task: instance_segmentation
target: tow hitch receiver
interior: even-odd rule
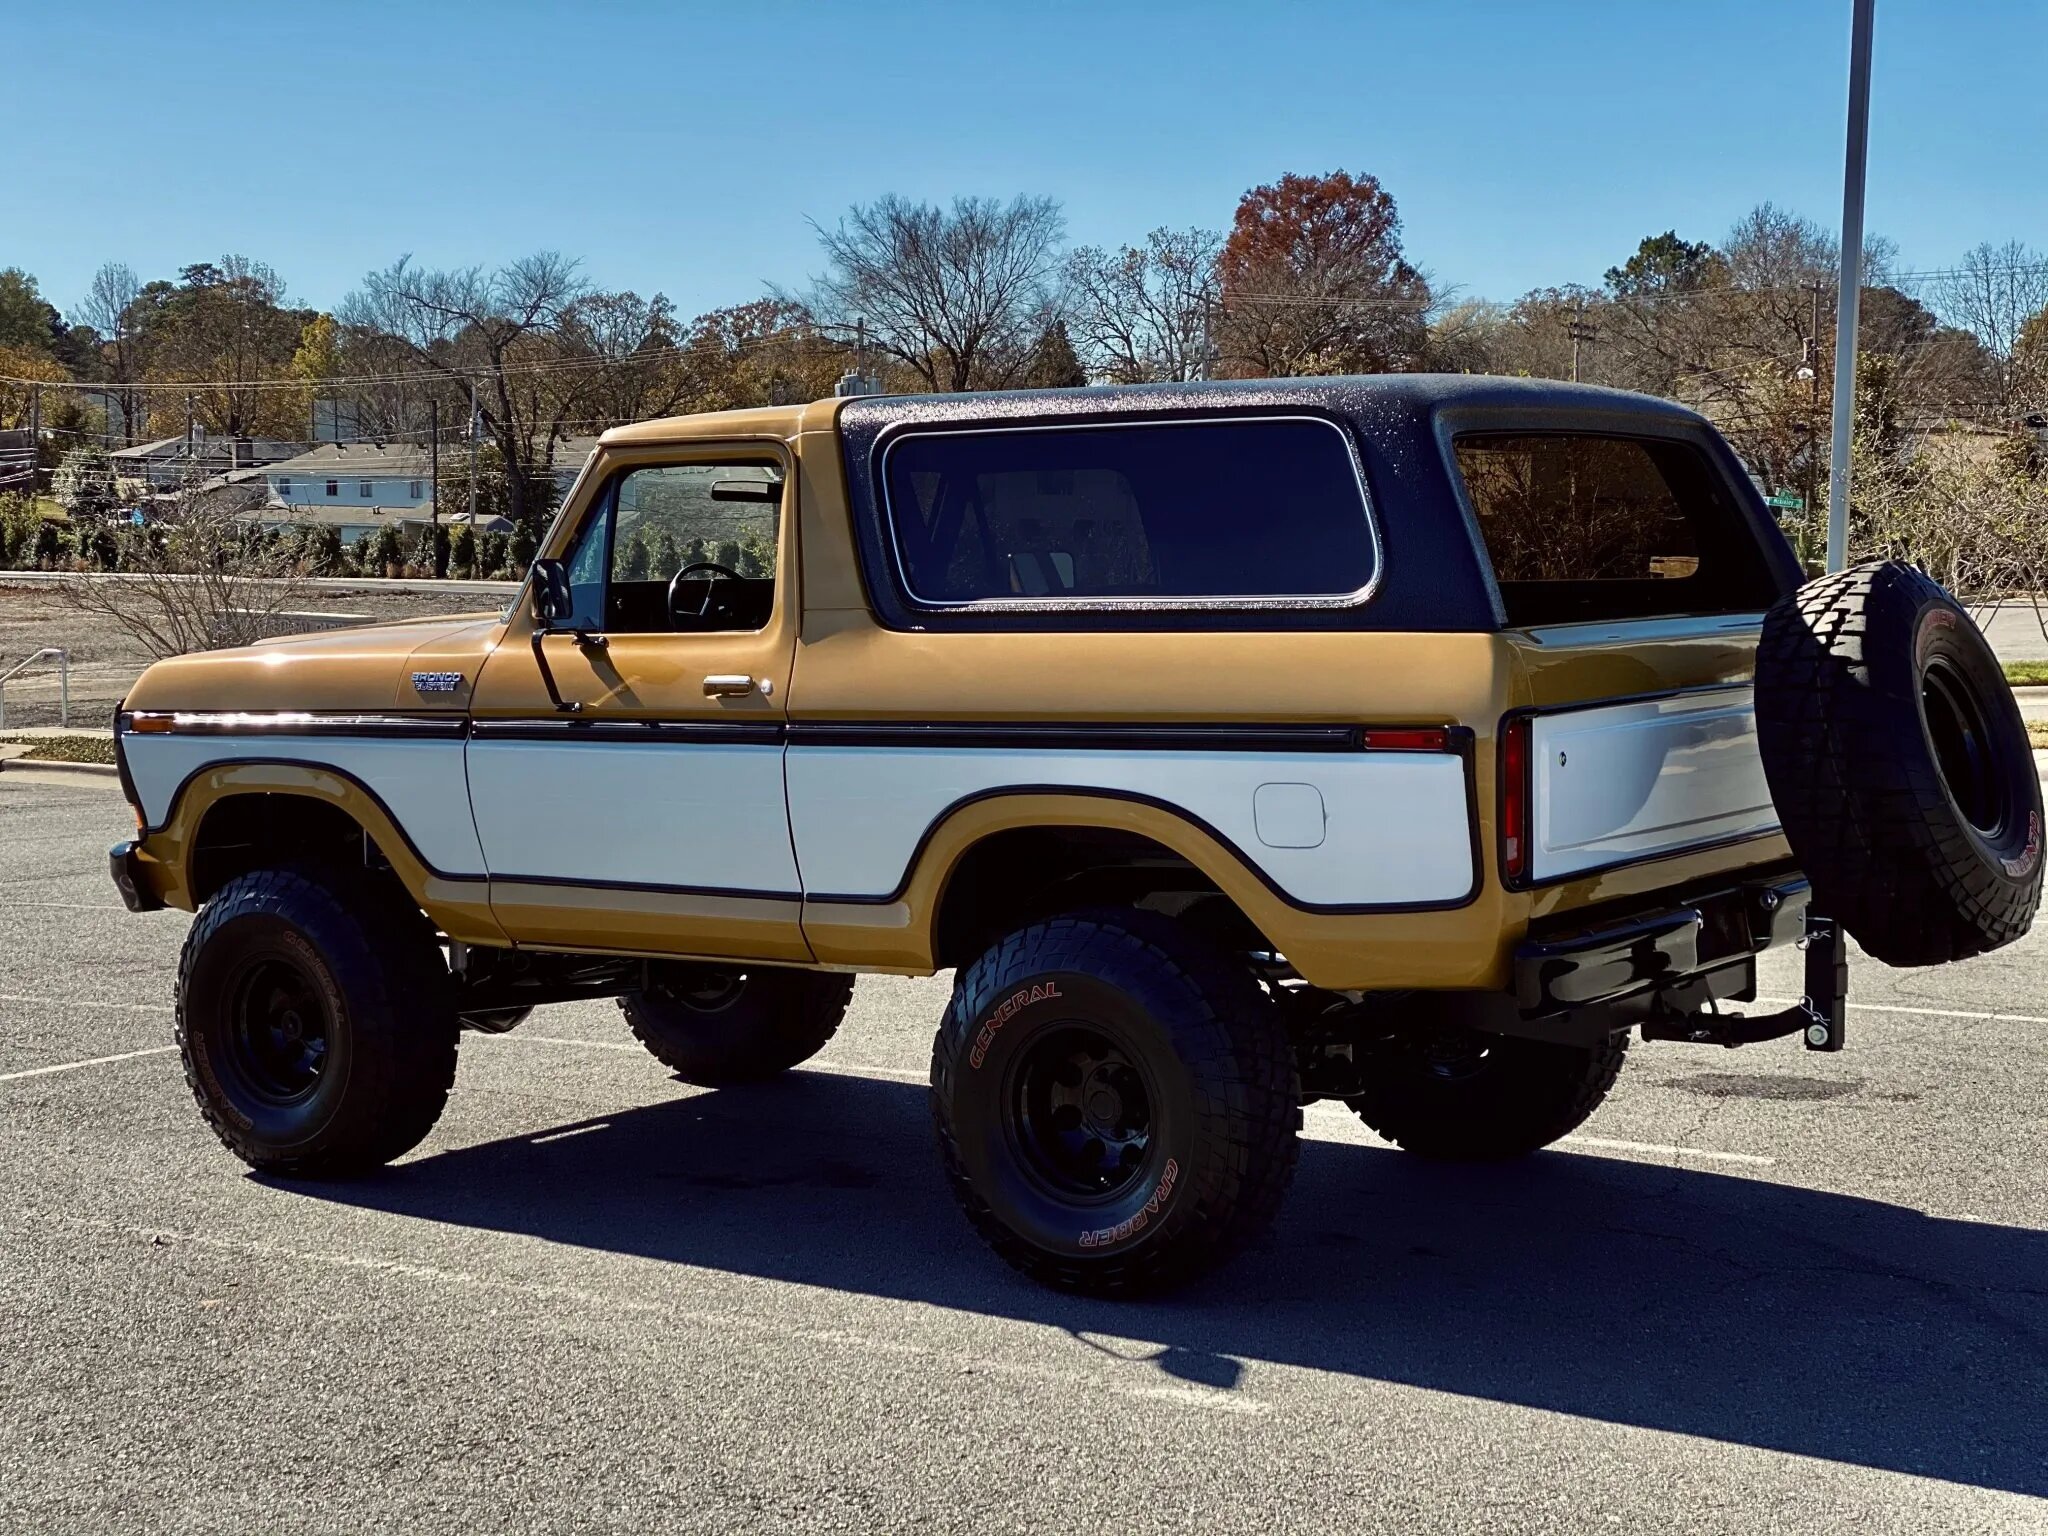
[[[1774,1013],[1737,1017],[1708,1012],[1682,1013],[1658,1006],[1641,1026],[1643,1038],[1737,1047],[1801,1034],[1809,1050],[1833,1052],[1843,1049],[1847,983],[1847,957],[1836,922],[1809,911],[1800,945],[1805,955],[1804,996],[1796,1005]]]

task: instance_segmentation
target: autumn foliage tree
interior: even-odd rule
[[[1220,256],[1220,373],[1237,376],[1317,375],[1393,371],[1415,367],[1424,350],[1432,292],[1423,274],[1404,258],[1396,203],[1374,177],[1338,171],[1319,176],[1288,174],[1275,183],[1253,188],[1241,199]]]

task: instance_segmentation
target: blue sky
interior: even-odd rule
[[[1463,295],[1508,299],[1535,285],[1598,279],[1650,232],[1714,239],[1765,198],[1834,226],[1838,218],[1849,0],[1701,0],[1680,4],[1280,3],[943,4],[925,0],[723,4],[243,4],[24,3],[7,20],[10,141],[0,205],[0,261],[36,272],[53,303],[73,305],[101,260],[123,259],[146,278],[234,250],[275,265],[300,302],[330,307],[368,271],[408,251],[430,266],[489,263],[542,247],[578,254],[595,283],[668,294],[685,314],[802,283],[818,266],[809,225],[877,194],[1046,193],[1062,200],[1075,243],[1133,243],[1155,225],[1224,227],[1241,192],[1288,170],[1374,173],[1398,200],[1411,259]],[[1878,0],[1869,221],[1914,269],[1944,266],[1981,239],[2048,246],[2048,11],[2045,0]]]

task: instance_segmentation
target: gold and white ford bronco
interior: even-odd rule
[[[688,1083],[725,1086],[786,1071],[833,1036],[859,972],[957,973],[933,1052],[932,1099],[945,1168],[974,1226],[1013,1265],[1054,1285],[1120,1292],[1168,1283],[1237,1248],[1271,1216],[1290,1180],[1303,1102],[1342,1099],[1388,1141],[1433,1158],[1510,1158],[1571,1133],[1613,1086],[1630,1035],[1735,1045],[1798,1033],[1812,1049],[1841,1047],[1845,932],[1890,964],[1938,964],[2024,933],[2041,892],[2041,798],[2013,699],[1970,619],[1920,572],[1870,565],[1807,585],[1748,478],[1707,422],[1674,404],[1572,385],[1419,376],[829,401],[643,423],[608,432],[551,529],[520,597],[501,615],[330,632],[159,662],[121,705],[116,741],[140,833],[111,856],[127,904],[195,911],[178,978],[177,1038],[202,1113],[237,1156],[280,1175],[344,1175],[399,1157],[429,1134],[452,1084],[459,1031],[512,1029],[535,1004],[611,995],[645,1046]],[[1717,1005],[1753,997],[1758,952],[1805,938],[1808,996],[1793,1010],[1741,1017]]]

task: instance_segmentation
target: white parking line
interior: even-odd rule
[[[1776,1159],[1770,1156],[1588,1136],[1563,1137],[1556,1145],[1567,1152],[1576,1147],[1667,1158],[1690,1158],[1764,1167],[1775,1165]],[[876,1077],[921,1083],[928,1080],[929,1072],[867,1063],[814,1059],[797,1070],[867,1077]],[[542,1044],[635,1052],[644,1049],[636,1043],[547,1036],[511,1034],[500,1038]],[[1319,1123],[1322,1130],[1355,1129],[1349,1111],[1327,1104],[1317,1107],[1305,1130]],[[1372,1142],[1358,1136],[1324,1135],[1317,1139]]]
[[[1650,1144],[1591,1136],[1571,1135],[1563,1138],[1558,1145],[1567,1149],[1575,1146],[1617,1151],[1728,1162],[1758,1166],[1773,1166],[1777,1160],[1773,1157],[1664,1144]]]
[[[118,903],[89,904],[56,902],[0,902],[0,910],[24,910],[29,909],[79,911],[100,911],[121,912],[127,910]]]
[[[129,1052],[0,1074],[0,1082],[8,1082],[68,1072],[94,1066],[117,1063],[177,1051],[175,1044]]]
[[[105,1008],[129,1011],[142,1011],[170,1013],[175,1011],[172,1005],[124,1002],[94,998],[68,998],[12,994],[0,994],[0,1002],[28,1004],[72,1008]]]

